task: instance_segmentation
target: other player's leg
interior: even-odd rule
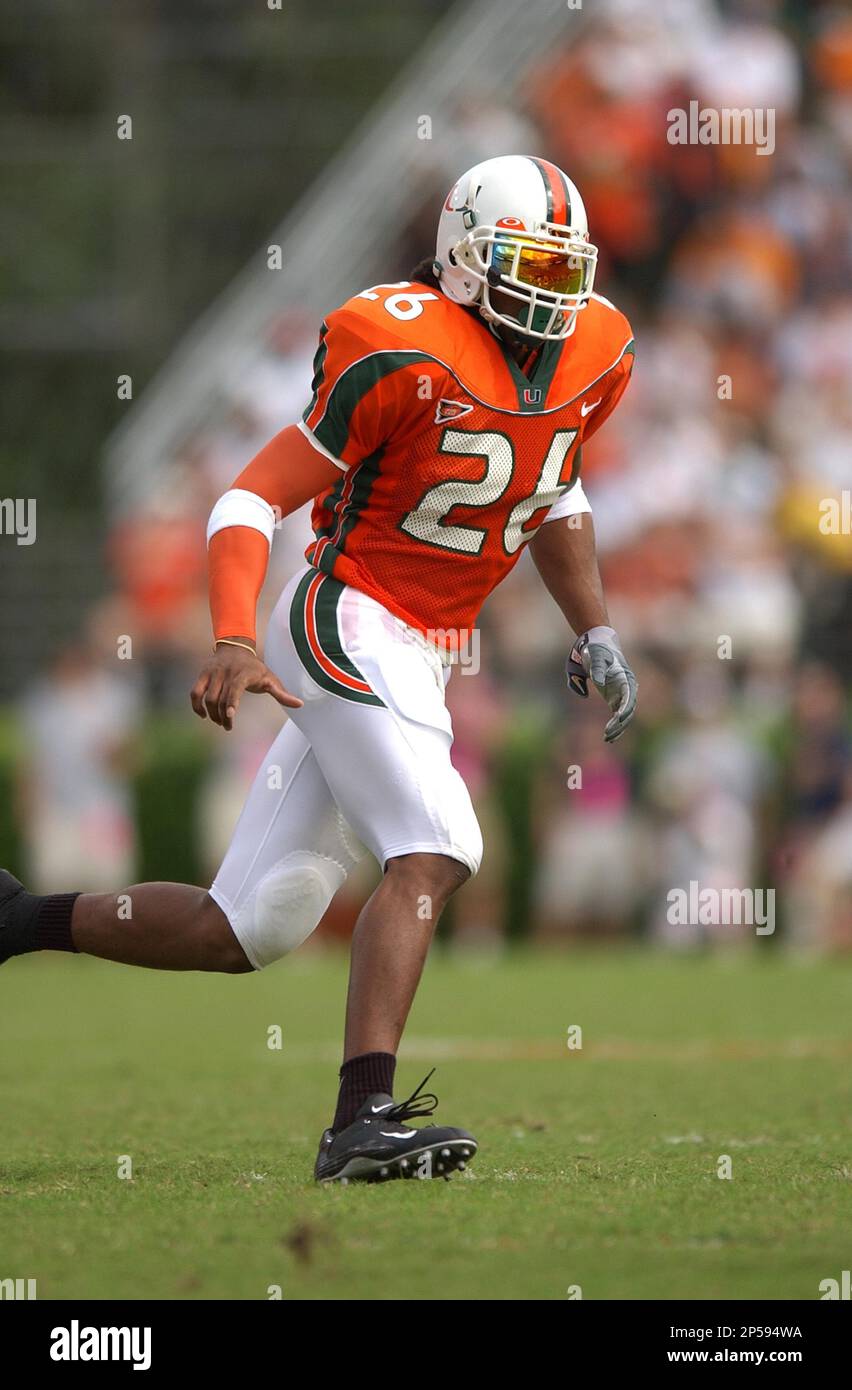
[[[304,737],[288,723],[273,743],[249,793],[223,865],[211,890],[173,883],[148,883],[131,886],[116,894],[28,894],[13,876],[0,871],[0,961],[35,950],[54,949],[80,952],[123,963],[163,969],[246,972],[279,958],[303,940],[318,923],[332,895],[363,851],[347,831]]]
[[[46,949],[88,954],[117,962],[163,969],[241,973],[252,969],[222,910],[202,887],[164,882],[152,882],[125,887],[120,893],[31,895],[12,875],[0,869],[0,964],[15,956]]]

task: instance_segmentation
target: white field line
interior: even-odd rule
[[[852,1039],[829,1039],[797,1038],[773,1040],[736,1039],[690,1039],[668,1043],[618,1039],[606,1039],[584,1043],[583,1049],[569,1049],[563,1039],[529,1038],[482,1039],[414,1036],[402,1041],[399,1056],[404,1061],[438,1062],[451,1060],[472,1061],[526,1061],[567,1059],[575,1064],[585,1062],[680,1062],[813,1059],[842,1060],[852,1057]],[[296,1063],[340,1061],[339,1042],[303,1043],[287,1041],[286,1029],[281,1059]]]

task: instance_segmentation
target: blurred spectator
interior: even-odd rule
[[[788,896],[788,910],[790,934],[798,944],[825,944],[852,949],[852,747],[843,686],[834,671],[815,664],[806,665],[797,675],[792,716],[792,738],[781,791],[782,814],[786,824],[779,847],[780,865]]]
[[[503,924],[503,907],[509,861],[506,826],[499,803],[496,780],[499,753],[506,740],[509,712],[504,694],[488,668],[472,671],[462,667],[454,669],[447,688],[447,703],[453,722],[454,740],[451,759],[468,786],[482,830],[486,848],[479,873],[468,883],[464,894],[459,894],[452,906],[453,942],[466,948],[492,947],[500,942]]]
[[[82,891],[109,891],[133,881],[136,848],[130,780],[133,769],[133,748],[142,704],[130,680],[108,672],[81,642],[64,648],[43,680],[27,693],[21,705],[24,756],[19,773],[20,821],[32,890],[43,894],[67,891],[70,884]]]
[[[628,930],[647,885],[648,870],[641,821],[632,808],[629,772],[622,758],[602,741],[599,721],[584,710],[555,745],[542,781],[535,818],[535,840],[542,854],[535,899],[538,938],[545,941],[564,934],[589,940],[605,940]]]
[[[744,723],[731,699],[730,676],[723,662],[688,665],[679,689],[684,720],[660,741],[648,781],[649,800],[657,815],[656,886],[649,912],[649,926],[664,942],[681,947],[708,940],[742,942],[729,925],[703,927],[697,923],[672,925],[667,915],[668,895],[673,888],[688,891],[692,881],[704,888],[721,890],[772,886],[761,883],[758,824],[772,769],[766,752]]]

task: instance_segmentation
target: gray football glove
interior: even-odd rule
[[[569,687],[584,698],[588,698],[588,678],[591,680],[612,711],[612,717],[605,726],[604,738],[609,744],[619,738],[634,714],[638,689],[637,682],[620,649],[616,632],[611,627],[597,626],[579,637],[573,646],[566,665]]]

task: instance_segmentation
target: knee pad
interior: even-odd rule
[[[240,909],[233,924],[236,932],[256,968],[270,964],[298,946],[314,931],[335,894],[347,877],[348,867],[329,857],[310,851],[297,850],[287,855],[270,869]]]
[[[477,874],[481,864],[484,850],[484,845],[482,831],[477,818],[474,813],[471,824],[465,837],[464,847],[468,856],[467,864],[473,877]]]
[[[444,852],[462,863],[468,868],[471,878],[476,876],[481,864],[484,848],[482,831],[472,805],[470,805],[467,814],[458,818],[453,824],[453,847]]]

